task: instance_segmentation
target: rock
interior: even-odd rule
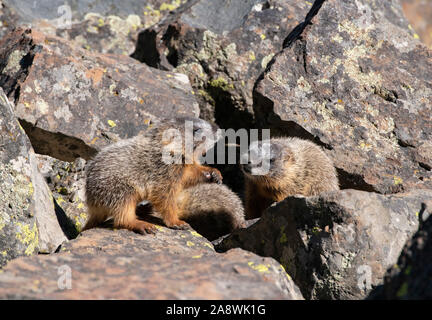
[[[421,224],[418,232],[406,244],[397,262],[387,273],[384,279],[384,284],[373,291],[368,298],[381,299],[389,299],[393,300],[398,299],[412,299],[416,300],[421,299],[432,299],[432,270],[430,262],[432,259],[432,215]]]
[[[232,250],[224,254],[217,254],[209,242],[195,232],[174,230],[160,227],[156,235],[142,236],[126,230],[93,229],[86,231],[78,238],[69,242],[57,254],[16,259],[8,264],[0,275],[0,298],[5,299],[156,299],[302,299],[298,289],[280,265],[271,258],[263,258],[239,249]]]
[[[388,194],[418,188],[432,188],[432,72],[432,53],[416,39],[402,13],[402,9],[397,1],[343,1],[330,0],[315,2],[316,11],[307,18],[285,41],[285,49],[274,58],[254,89],[254,105],[256,117],[261,121],[261,126],[271,128],[273,133],[312,139],[325,148],[338,170],[342,188],[351,188]]]
[[[32,27],[51,35],[56,35],[70,41],[79,47],[98,52],[130,55],[134,50],[139,28],[146,28],[156,23],[187,0],[180,0],[166,1],[160,0],[124,0],[121,4],[117,1],[73,0],[4,0],[4,5],[6,13],[3,20],[6,24],[18,27]]]
[[[15,27],[14,24],[17,18],[11,10],[7,7],[5,7],[4,3],[5,2],[0,0],[0,39],[10,32]]]
[[[22,255],[29,255],[39,252],[52,253],[66,238],[59,226],[57,221],[51,194],[37,167],[37,161],[29,140],[13,114],[14,108],[13,104],[9,102],[3,91],[0,87],[0,179],[1,183],[0,194],[0,267],[10,260]]]
[[[432,8],[431,4],[429,0],[401,0],[402,7],[404,12],[407,19],[410,23],[409,28],[414,30],[419,33],[414,35],[415,37],[421,39],[428,47],[432,49]]]
[[[119,139],[133,136],[145,130],[160,118],[178,116],[199,116],[199,109],[186,75],[152,69],[127,56],[94,54],[75,48],[66,41],[53,36],[47,36],[34,30],[23,30],[19,29],[5,37],[0,45],[0,74],[0,83],[9,97],[15,100],[16,106],[15,112],[29,137],[36,152],[54,157],[64,161],[72,161],[79,157],[87,160],[102,146]]]
[[[44,177],[53,195],[55,202],[55,207],[60,224],[63,230],[69,239],[74,238],[78,235],[87,220],[87,208],[85,204],[85,170],[86,160],[79,158],[72,162],[61,161],[51,157],[43,155],[37,155],[40,171]]]
[[[173,70],[187,74],[200,101],[201,116],[208,121],[215,122],[222,128],[250,128],[255,122],[252,104],[252,89],[256,80],[274,55],[281,50],[284,39],[295,26],[299,23],[310,9],[310,3],[303,1],[272,0],[268,1],[260,0],[230,1],[226,0],[201,0],[189,2],[158,24],[140,32],[136,50],[132,56],[148,65],[166,70]]]
[[[366,297],[372,288],[382,284],[386,270],[396,262],[405,243],[418,229],[418,215],[428,216],[432,210],[432,190],[418,190],[396,195],[383,195],[355,190],[342,190],[313,197],[288,197],[283,201],[269,208],[259,220],[248,228],[235,231],[217,246],[217,250],[222,251],[237,247],[251,251],[261,256],[270,256],[279,261],[293,278],[306,299],[361,299]]]

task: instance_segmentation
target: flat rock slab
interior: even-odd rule
[[[72,161],[79,156],[87,160],[102,146],[119,139],[133,136],[144,130],[154,122],[161,118],[170,118],[176,116],[185,116],[198,117],[199,109],[186,75],[152,69],[127,56],[95,54],[74,47],[68,42],[53,36],[47,36],[37,31],[20,29],[5,37],[0,45],[0,83],[9,97],[15,99],[16,107],[15,111],[28,135],[36,152],[49,155],[65,161]]]
[[[239,247],[263,256],[271,256],[280,262],[292,277],[307,299],[364,299],[373,288],[383,283],[383,279],[388,268],[395,264],[406,241],[412,237],[419,227],[419,217],[425,218],[432,213],[432,190],[418,190],[408,193],[388,196],[354,190],[343,190],[314,197],[290,197],[267,210],[261,219],[247,229],[235,231],[218,245],[217,249],[223,251],[233,248]]]
[[[311,20],[312,24],[303,24],[303,31],[293,35],[283,51],[276,56],[254,90],[255,111],[263,126],[284,134],[301,136],[315,140],[324,147],[338,169],[343,187],[383,193],[394,193],[419,187],[432,189],[432,53],[415,36],[404,17],[399,3],[392,1],[343,1],[329,0],[323,2],[321,8]]]
[[[58,254],[46,256],[36,256],[23,259],[16,259],[7,265],[0,274],[0,298],[5,299],[181,299],[302,299],[298,289],[280,265],[271,258],[263,258],[239,249],[232,250],[225,254],[217,254],[210,243],[194,231],[176,231],[161,227],[156,234],[143,236],[124,230],[93,229],[85,232],[81,236],[65,245]]]

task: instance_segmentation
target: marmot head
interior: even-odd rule
[[[189,117],[176,117],[178,118],[167,119],[160,122],[164,124],[158,129],[162,135],[161,139],[165,149],[168,150],[171,155],[181,156],[183,161],[188,159],[194,162],[200,162],[200,158],[205,155],[208,150],[212,148],[221,137],[221,135],[217,127],[202,119]]]
[[[241,167],[246,178],[253,180],[258,180],[262,182],[280,181],[285,176],[287,168],[294,160],[292,152],[287,148],[281,145],[268,140],[264,141],[255,141],[251,143],[248,151],[241,156]]]

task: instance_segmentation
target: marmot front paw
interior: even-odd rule
[[[209,181],[207,182],[214,182],[218,184],[222,184],[222,180],[223,180],[222,176],[219,170],[218,169],[214,169],[211,171],[205,171],[204,174],[205,178]]]

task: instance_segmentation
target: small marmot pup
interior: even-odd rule
[[[317,195],[324,192],[339,190],[337,174],[332,162],[319,146],[310,141],[297,138],[273,138],[266,142],[258,141],[251,144],[248,154],[241,155],[248,158],[248,163],[241,166],[245,176],[245,202],[246,218],[251,219],[260,217],[265,209],[274,202],[279,202],[289,196],[297,194],[307,196]]]
[[[178,205],[180,209],[179,218],[187,222],[202,235],[211,241],[232,232],[233,230],[245,227],[244,207],[240,198],[231,190],[225,185],[210,183],[205,184],[199,184],[182,190],[179,195],[178,201]]]
[[[84,227],[83,231],[96,226],[112,218],[114,228],[125,228],[140,233],[155,233],[154,225],[148,222],[140,220],[136,215],[136,207],[139,202],[146,200],[159,212],[165,224],[169,227],[177,229],[187,228],[188,224],[179,218],[179,210],[177,200],[179,193],[184,189],[203,182],[211,182],[222,183],[222,176],[217,169],[200,165],[200,159],[216,141],[210,141],[209,137],[215,137],[216,129],[207,122],[201,119],[185,117],[165,120],[151,128],[144,134],[112,144],[100,150],[92,160],[86,165],[86,199],[89,215],[89,219]],[[186,122],[191,130],[185,130]]]

